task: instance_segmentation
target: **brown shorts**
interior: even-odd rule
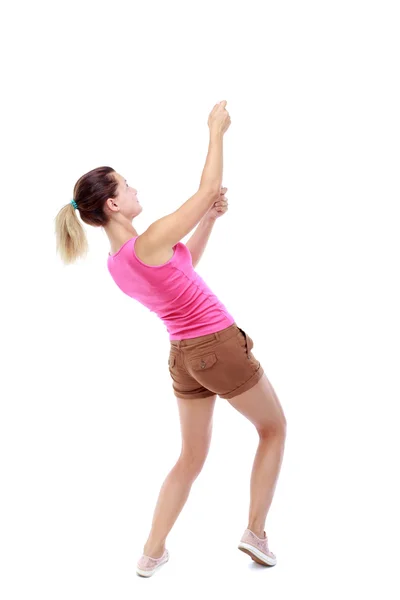
[[[180,398],[205,398],[216,394],[225,399],[231,398],[248,390],[260,380],[264,372],[262,367],[251,351],[253,347],[253,339],[234,323],[230,326],[215,333],[188,339],[170,341],[169,369],[173,384],[173,389],[176,396]]]

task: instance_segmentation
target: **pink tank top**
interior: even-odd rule
[[[138,301],[159,317],[164,323],[168,331],[170,340],[175,340],[191,338],[217,332],[229,326],[235,322],[224,306],[193,268],[191,254],[185,244],[179,242],[173,247],[174,253],[171,259],[164,264],[155,266],[147,265],[138,258],[135,251],[136,236],[124,243],[117,253],[108,255],[107,264],[108,269],[114,281],[123,292]]]

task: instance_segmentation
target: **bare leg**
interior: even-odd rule
[[[201,471],[207,457],[210,445],[212,432],[212,418],[216,399],[216,395],[207,398],[187,399],[176,398],[179,414],[182,437],[182,445],[181,454],[177,462],[166,478],[161,488],[154,514],[150,533],[144,548],[144,554],[153,558],[159,558],[163,553],[167,537],[188,498],[193,483]]]
[[[247,528],[251,530],[258,537],[263,538],[264,534],[266,518],[271,505],[283,457],[284,449],[284,435],[279,433],[274,433],[269,436],[267,435],[261,436],[255,457],[251,474],[249,518]]]
[[[183,461],[178,461],[166,478],[161,488],[154,513],[150,534],[144,547],[143,553],[147,556],[154,558],[158,558],[162,556],[165,548],[165,542],[168,535],[187,500],[193,483],[199,473]]]
[[[254,424],[258,432],[260,440],[255,457],[251,474],[249,519],[247,528],[260,538],[264,537],[265,522],[273,497],[283,457],[286,434],[286,420],[281,406],[274,390],[265,373],[258,383],[251,389],[229,400],[231,404]]]

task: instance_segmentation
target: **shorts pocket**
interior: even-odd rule
[[[238,327],[239,331],[238,336],[239,342],[241,346],[246,348],[246,351],[248,359],[252,358],[251,357],[250,352],[253,347],[254,347],[254,343],[252,339],[245,331]]]
[[[254,345],[254,343],[251,337],[246,333],[246,335],[245,333],[247,339],[248,345],[248,351],[250,352]]]
[[[171,368],[175,366],[176,362],[176,356],[172,354],[169,356],[168,363],[169,367]]]
[[[189,360],[190,367],[195,371],[202,371],[211,367],[217,362],[217,357],[215,353],[210,353],[198,357],[194,357]]]

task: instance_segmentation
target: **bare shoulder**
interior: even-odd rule
[[[162,247],[159,242],[155,239],[153,231],[149,227],[145,232],[137,237],[135,244],[135,252],[139,259],[144,263],[150,266],[159,266],[169,261],[173,255],[173,247]]]

